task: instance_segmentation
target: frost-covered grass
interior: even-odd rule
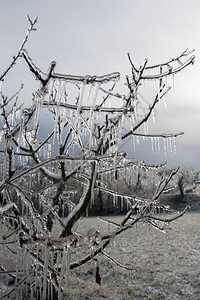
[[[124,270],[118,267],[108,260],[102,255],[98,256],[101,279],[101,286],[95,283],[95,271],[96,265],[94,260],[76,269],[70,271],[69,285],[66,289],[63,299],[77,300],[80,299],[108,299],[112,300],[145,299],[196,299],[200,299],[200,213],[187,213],[183,216],[172,223],[172,230],[165,234],[147,225],[140,224],[132,229],[119,235],[112,241],[110,246],[103,251],[112,256],[118,262],[126,266],[134,268],[133,271]],[[92,217],[80,220],[76,231],[85,234],[90,228],[96,228],[102,233],[108,230],[113,230],[112,226],[108,227],[105,223]],[[17,259],[5,249],[1,254],[1,263],[6,262],[7,269],[11,270],[13,267],[13,259]],[[111,217],[116,222],[119,217]],[[73,254],[71,260],[75,259],[76,254]],[[4,288],[0,292],[5,293]],[[85,249],[86,252],[91,249]],[[77,256],[79,251],[77,249]]]
[[[187,213],[181,218],[173,222],[171,231],[165,234],[147,226],[140,225],[134,229],[124,233],[116,238],[112,245],[105,252],[111,254],[119,262],[127,266],[135,268],[135,271],[125,271],[114,265],[104,257],[100,257],[100,272],[102,279],[101,283],[103,287],[116,295],[113,299],[200,299],[200,231],[200,214],[196,213]],[[88,285],[95,281],[94,276],[94,272],[95,266],[93,262],[82,267],[71,273],[86,281]],[[81,228],[97,227],[101,230],[100,224],[96,222],[95,218],[81,220]],[[90,299],[87,295],[84,299]]]

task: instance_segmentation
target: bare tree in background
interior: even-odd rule
[[[187,49],[177,57],[158,65],[149,66],[147,59],[138,69],[128,53],[131,70],[130,76],[126,76],[125,88],[126,93],[119,92],[117,84],[120,78],[119,72],[101,76],[77,76],[55,73],[56,62],[52,62],[47,72],[43,72],[35,65],[24,47],[30,34],[34,30],[37,19],[32,20],[28,18],[30,25],[26,36],[18,52],[5,72],[0,76],[1,88],[1,127],[0,131],[1,141],[1,179],[0,218],[1,224],[0,249],[2,257],[9,255],[15,264],[10,268],[7,263],[0,265],[0,276],[13,281],[13,285],[5,284],[5,291],[1,290],[0,299],[14,293],[20,293],[24,288],[29,289],[30,295],[39,298],[41,294],[43,299],[62,299],[63,290],[67,289],[69,270],[80,266],[100,254],[124,268],[130,269],[118,263],[110,256],[104,250],[115,236],[131,228],[138,222],[147,223],[162,231],[167,230],[169,223],[183,215],[188,208],[181,212],[172,211],[169,207],[159,204],[159,196],[168,189],[168,184],[178,169],[172,171],[169,176],[160,178],[152,197],[143,199],[132,193],[123,194],[120,188],[110,188],[109,182],[123,182],[124,177],[131,182],[139,167],[146,170],[147,176],[153,170],[159,170],[163,165],[147,165],[144,161],[138,162],[127,156],[122,144],[129,139],[133,139],[133,144],[139,142],[141,138],[145,140],[151,139],[155,151],[164,151],[174,146],[175,139],[183,133],[169,134],[152,134],[148,132],[148,123],[153,119],[156,105],[164,99],[170,89],[167,85],[167,79],[194,62],[194,57]],[[98,191],[112,198],[114,208],[119,200],[127,205],[128,213],[121,217],[121,222],[115,225],[116,229],[103,235],[95,227],[86,232],[76,232],[77,221],[87,214],[88,207],[94,205],[98,195]],[[34,92],[31,105],[27,108],[18,103],[21,88],[9,99],[4,93],[4,84],[7,79],[7,75],[19,60],[23,60],[38,81],[38,90]],[[155,92],[152,99],[144,100],[139,91],[144,81],[152,81]],[[174,216],[166,217],[156,215],[158,211],[174,212]],[[101,281],[97,273],[97,283]],[[44,124],[44,117],[48,124]],[[112,221],[104,221],[112,224]]]

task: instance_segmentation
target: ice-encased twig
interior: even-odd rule
[[[24,47],[28,40],[29,36],[31,32],[36,30],[35,27],[34,27],[37,22],[37,17],[32,20],[31,20],[29,16],[27,16],[28,22],[29,20],[30,25],[28,29],[25,37],[23,41],[22,42],[21,46],[19,48],[18,52],[14,57],[13,55],[13,59],[10,65],[9,66],[0,77],[0,81],[2,81],[5,77],[6,75],[11,69],[13,67],[20,56],[21,55],[21,51],[25,48]]]
[[[67,82],[71,82],[75,84],[78,83],[82,82],[86,84],[98,83],[102,84],[111,81],[115,80],[113,81],[119,80],[120,76],[120,72],[115,72],[108,74],[100,76],[96,76],[96,75],[92,76],[88,75],[84,76],[62,74],[58,73],[54,73],[53,71],[55,67],[56,63],[53,61],[50,65],[49,69],[47,73],[42,72],[39,68],[35,66],[32,60],[29,56],[27,51],[23,49],[22,54],[22,56],[25,60],[28,65],[31,72],[33,72],[37,79],[39,79],[43,85],[44,87],[47,84],[50,78],[62,80],[64,80]]]
[[[13,203],[9,203],[1,207],[0,208],[0,215],[2,215],[9,212],[9,211],[13,210],[13,207],[15,207],[15,209],[18,209],[15,203],[11,202]]]

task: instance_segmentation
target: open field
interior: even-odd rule
[[[92,261],[74,270],[70,271],[70,278],[65,299],[75,300],[92,299],[122,300],[135,299],[186,299],[195,300],[200,299],[200,213],[191,212],[185,214],[182,218],[178,219],[171,224],[172,230],[165,234],[147,225],[140,224],[128,231],[115,238],[109,247],[104,252],[110,255],[121,264],[134,269],[133,271],[128,271],[118,267],[101,254],[98,258],[100,268],[101,286],[95,283],[95,261]],[[80,219],[78,228],[76,230],[84,234],[91,228],[96,228],[102,233],[108,230],[112,230],[112,227],[108,228],[108,225],[94,217]],[[1,264],[5,259],[7,269],[13,269],[13,261],[10,256],[7,257],[8,251],[1,254]],[[115,221],[120,217],[109,217]]]
[[[172,229],[169,233],[164,234],[148,226],[138,225],[136,228],[117,237],[113,243],[112,248],[106,249],[106,253],[112,254],[115,259],[124,265],[135,268],[135,270],[131,271],[123,270],[112,263],[104,257],[100,257],[100,272],[102,279],[101,283],[102,287],[110,292],[110,299],[200,299],[200,213],[187,213],[181,218],[172,223]],[[94,262],[92,262],[73,272],[71,274],[87,281],[89,287],[94,281]],[[93,284],[94,292],[92,295],[83,293],[84,289],[80,290],[73,297],[71,294],[71,299],[105,299],[105,295],[101,297],[99,292],[94,296],[96,284]],[[95,218],[90,218],[81,220],[81,229],[86,228],[97,227],[100,231],[105,229],[105,224],[97,223]]]

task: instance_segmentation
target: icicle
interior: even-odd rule
[[[22,146],[24,146],[24,126],[25,120],[25,116],[23,113],[22,118],[22,119],[19,132],[18,141],[18,150],[16,151],[19,151],[19,147]]]
[[[148,133],[148,122],[144,122],[144,134],[147,135]],[[144,137],[144,140],[146,140],[146,137]]]
[[[152,138],[154,139],[154,144],[155,154],[159,153],[158,152],[157,143],[157,138],[156,137]]]
[[[89,89],[86,102],[86,106],[90,105],[90,99],[92,91],[93,85],[91,84],[89,88]]]
[[[151,139],[152,152],[154,155],[154,138],[152,136]]]
[[[34,137],[35,139],[36,137],[39,125],[39,118],[42,106],[43,101],[45,96],[47,92],[46,88],[42,87],[44,88],[39,89],[36,94],[35,97],[35,103],[36,107],[34,123],[33,127]]]
[[[173,138],[169,137],[169,146],[170,152],[173,152],[172,143],[172,139]]]
[[[133,108],[133,112],[132,117],[134,118],[133,123],[137,123],[138,119],[138,115],[136,114],[138,114],[137,109],[138,99],[137,101],[137,96],[136,94],[136,98],[135,98],[133,103],[132,104]]]
[[[117,128],[114,126],[112,129],[112,144],[113,142],[111,149],[110,148],[110,153],[113,153],[114,151],[115,146],[114,146],[116,142],[117,138]]]
[[[58,130],[58,126],[59,114],[59,110],[58,106],[55,110],[55,115],[54,126],[54,130],[53,143],[54,146],[56,138],[57,137],[59,141],[58,133],[59,135]]]
[[[51,78],[49,81],[48,87],[49,101],[52,101],[53,99],[53,94],[54,84],[55,80]]]
[[[64,95],[63,99],[64,98],[63,100],[65,101],[63,102],[67,104],[68,100],[68,96],[70,96],[66,93],[68,92],[68,88],[67,83],[69,82],[65,82]]]
[[[132,135],[133,148],[134,152],[136,152],[136,148],[135,137],[136,136]]]
[[[125,96],[122,96],[119,101],[119,107],[124,107],[126,104]]]
[[[121,196],[120,206],[120,210],[123,211],[124,205],[124,198],[125,197]]]
[[[123,167],[122,165],[123,169],[123,177],[126,178],[126,157],[124,157],[123,160]]]
[[[97,83],[95,87],[93,98],[90,109],[90,113],[89,117],[88,126],[90,129],[90,143],[92,140],[94,125],[94,109],[97,98],[98,93],[100,85],[100,83]]]
[[[167,136],[166,141],[166,150],[169,151],[169,138]]]
[[[20,120],[21,116],[21,110],[19,109],[17,110],[16,111],[16,121],[19,120]]]
[[[79,122],[78,118],[79,119],[80,119],[79,117],[82,104],[85,90],[85,83],[83,83],[81,87],[79,99],[77,108],[76,121],[78,124]]]
[[[13,105],[13,109],[10,117],[11,117],[11,121],[10,122],[12,127],[14,127],[15,119],[15,111],[16,107],[17,106]]]
[[[27,279],[26,283],[25,281],[26,296],[28,293],[28,283],[32,282],[31,281],[30,272],[30,265],[31,259],[29,254],[30,252],[29,248],[32,246],[29,247],[29,246],[26,248],[25,249],[23,257],[24,267],[25,275]]]
[[[65,211],[65,203],[62,204],[61,214],[64,219]]]
[[[66,84],[65,80],[60,80],[59,83],[57,90],[57,97],[56,98],[58,103],[60,103],[62,98],[63,93],[65,88],[65,84]]]
[[[67,115],[67,110],[64,108],[63,108],[60,113],[61,124],[60,125],[60,136],[61,142],[62,144],[62,140],[63,132],[65,127],[65,123],[67,118],[66,113]]]
[[[130,118],[129,118],[131,130],[133,130],[134,126],[136,122],[134,115],[134,114],[135,113],[131,114]]]
[[[174,152],[176,155],[176,137],[173,137],[173,146]]]
[[[83,100],[85,88],[85,83],[82,83],[81,89],[80,90],[80,94],[77,108],[76,115],[75,124],[75,128],[79,129],[77,130],[80,131],[81,124],[80,123],[81,120],[80,115],[81,108]],[[79,132],[78,137],[80,134]]]
[[[116,206],[116,196],[117,198],[116,194],[111,195],[113,196],[113,208],[117,207]]]
[[[140,142],[139,136],[136,136],[136,142],[139,146]]]
[[[16,258],[16,278],[19,278],[19,273],[21,269],[22,271],[21,262],[21,248],[18,246]],[[15,282],[15,287],[17,283],[17,279]]]
[[[69,277],[70,267],[71,255],[71,251],[70,247],[67,247],[67,252],[66,267],[66,284],[68,287],[69,283]]]
[[[157,141],[158,153],[160,153],[160,137],[157,137]]]
[[[119,124],[119,129],[117,138],[115,146],[115,150],[113,151],[115,151],[115,155],[117,156],[117,152],[118,152],[121,140],[122,132],[122,130],[123,124],[122,119]]]
[[[173,73],[172,77],[173,81],[172,86],[173,84],[173,92],[175,92],[175,75]]]
[[[63,250],[63,254],[61,264],[61,268],[60,275],[59,284],[58,299],[62,299],[63,289],[64,284],[65,286],[64,281],[65,272],[66,274],[68,271],[67,269],[66,271],[67,263],[68,263],[67,258],[68,247],[67,246],[67,250],[64,243]]]
[[[164,150],[165,160],[166,158],[167,150],[166,139],[164,137],[163,141],[164,145]]]
[[[122,113],[120,122],[119,123],[119,128],[117,140],[115,147],[115,149],[116,155],[119,149],[120,144],[122,136],[122,132],[124,127],[125,117],[124,113]]]
[[[47,242],[46,243],[44,251],[44,263],[43,278],[43,282],[42,286],[43,290],[42,296],[43,294],[43,299],[47,299],[47,283],[48,269],[50,254],[50,252]]]
[[[2,140],[4,136],[4,131],[2,129],[0,132],[0,145],[2,141]]]
[[[160,100],[160,81],[162,79],[160,79],[158,80],[157,81],[157,88],[158,100]]]
[[[31,299],[34,299],[35,289],[35,287],[31,285],[30,286],[30,291],[31,289],[30,295]]]

